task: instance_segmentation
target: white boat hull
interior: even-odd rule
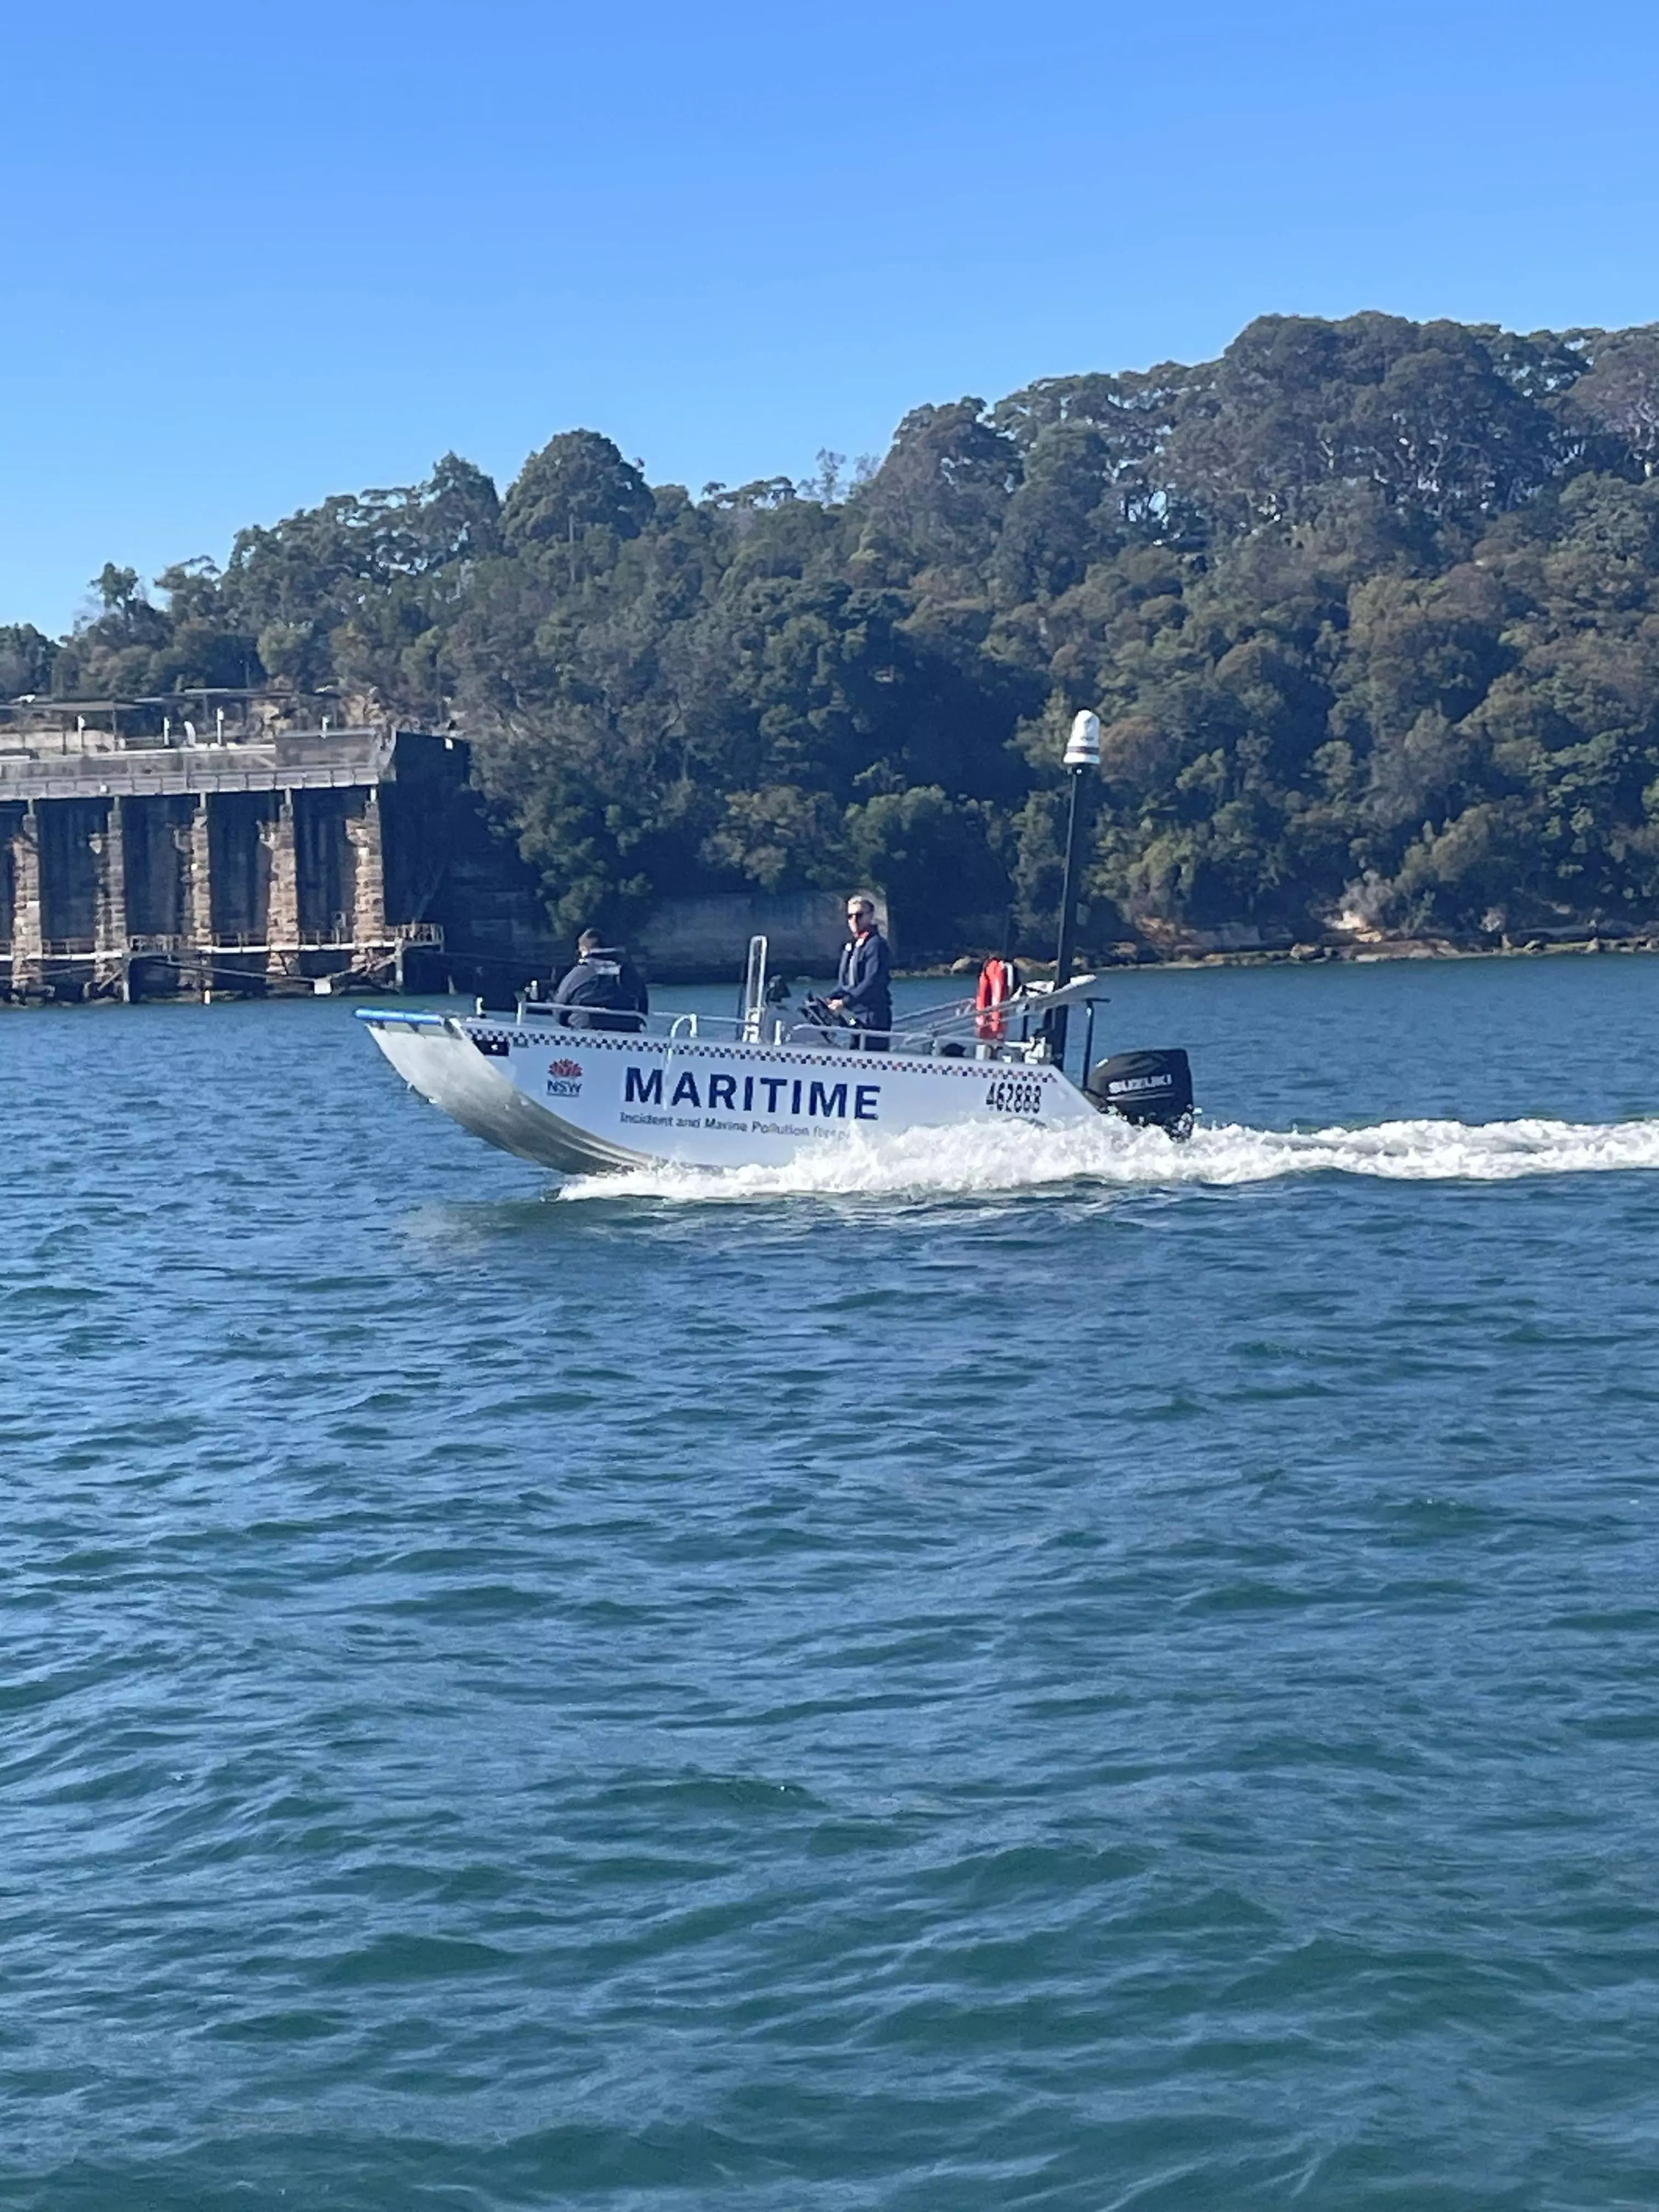
[[[488,1143],[562,1173],[617,1171],[666,1162],[713,1167],[783,1164],[807,1149],[846,1145],[883,1133],[1011,1119],[1053,1127],[1096,1120],[1097,1109],[1054,1065],[934,1054],[877,1054],[808,1045],[608,1034],[527,1020],[364,1011],[361,1015],[390,1062],[417,1092]]]

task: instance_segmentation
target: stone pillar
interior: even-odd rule
[[[127,996],[128,950],[128,915],[125,874],[124,800],[115,798],[111,799],[106,827],[91,840],[96,859],[97,879],[94,969],[94,986],[118,985],[121,996]]]
[[[44,979],[42,908],[39,830],[36,802],[30,801],[14,836],[12,846],[14,895],[12,932],[12,986],[14,990],[40,985]]]
[[[187,863],[185,927],[192,949],[205,949],[214,942],[214,930],[211,871],[210,793],[200,794],[190,824]]]
[[[260,837],[269,845],[270,862],[266,919],[267,970],[272,975],[296,972],[300,934],[298,870],[293,793],[285,789],[278,794],[278,811],[274,819],[261,825]]]
[[[346,835],[355,854],[352,922],[354,952],[360,960],[368,945],[383,943],[386,935],[382,825],[376,787],[368,791],[362,816],[346,824]]]
[[[174,832],[183,861],[183,911],[184,957],[187,964],[194,957],[204,999],[210,995],[214,976],[213,963],[208,949],[214,941],[210,804],[210,793],[199,794],[187,825],[178,825]]]

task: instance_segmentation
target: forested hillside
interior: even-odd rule
[[[543,873],[556,921],[625,923],[653,897],[694,890],[873,881],[887,889],[910,951],[999,940],[1010,908],[1026,942],[1052,936],[1063,727],[1078,706],[1097,708],[1106,732],[1086,939],[1110,940],[1133,924],[1258,922],[1304,932],[1343,908],[1394,927],[1468,932],[1659,913],[1659,330],[1530,335],[1365,314],[1342,323],[1263,318],[1211,364],[1048,379],[988,406],[974,398],[915,410],[878,467],[824,455],[814,482],[653,488],[604,435],[557,435],[506,492],[453,454],[418,488],[349,495],[240,536],[223,569],[202,558],[166,572],[151,599],[129,568],[105,568],[100,611],[57,644],[27,627],[0,629],[0,692],[123,696],[267,679],[368,696],[406,721],[460,721],[492,801]]]

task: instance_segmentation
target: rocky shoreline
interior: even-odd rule
[[[1535,933],[1523,938],[1460,940],[1445,938],[1341,937],[1224,949],[1188,942],[1158,945],[1147,942],[1121,943],[1078,961],[1078,969],[1099,971],[1139,967],[1182,970],[1334,963],[1360,964],[1401,961],[1484,959],[1659,952],[1659,925],[1638,930],[1578,928]],[[979,957],[968,957],[945,965],[897,969],[895,973],[915,979],[975,975],[981,963]],[[1054,974],[1054,961],[1021,959],[1020,966],[1028,975],[1040,979]]]

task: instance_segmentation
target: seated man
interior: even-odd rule
[[[648,994],[645,984],[620,947],[606,947],[599,933],[589,928],[578,939],[579,962],[559,981],[551,1004],[568,1010],[560,1017],[565,1026],[610,1030],[638,1030],[644,1027],[643,1017],[648,1010]]]
[[[847,919],[853,935],[841,954],[836,988],[828,1004],[843,1016],[855,1032],[853,1043],[867,1050],[887,1050],[892,1023],[889,947],[878,925],[873,901],[860,894],[848,901]]]

